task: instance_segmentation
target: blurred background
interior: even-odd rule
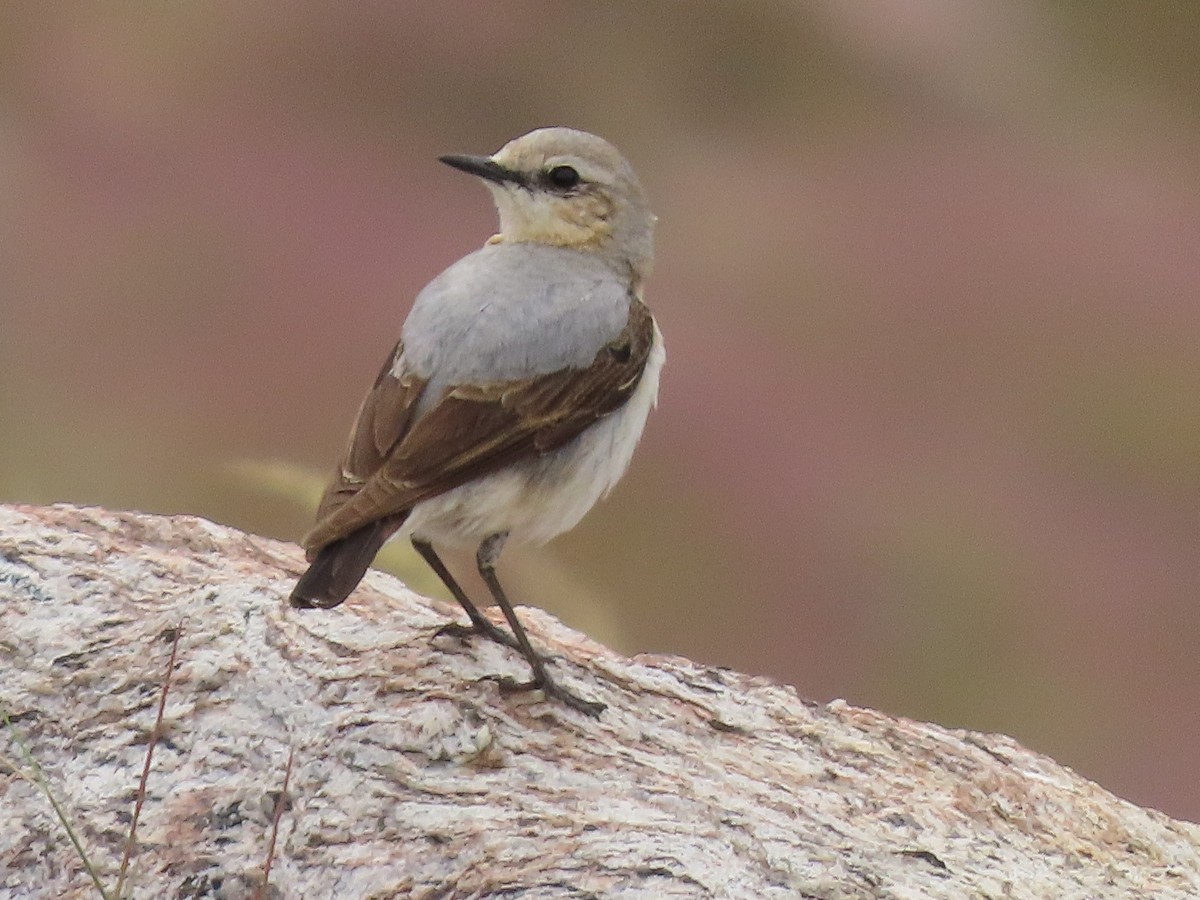
[[[319,2],[232,0],[206,3],[6,4],[0,12],[0,501],[64,501],[204,516],[291,541],[302,535],[358,405],[421,285],[493,232],[495,217],[483,187],[435,161],[441,152],[488,152],[536,125],[569,124],[607,136],[633,161],[660,217],[658,265],[647,292],[669,345],[660,403],[626,481],[575,530],[546,548],[505,554],[511,591],[622,650],[675,653],[780,679],[814,700],[837,698],[951,726],[1007,732],[1134,801],[1200,820],[1200,174],[1200,5],[1179,2],[930,0],[775,2]],[[433,589],[402,548],[389,548],[386,564]]]

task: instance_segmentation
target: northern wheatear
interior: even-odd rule
[[[420,291],[395,348],[363,401],[338,469],[319,506],[316,525],[303,541],[311,564],[291,594],[292,606],[331,608],[341,603],[359,582],[382,544],[402,531],[463,607],[472,625],[445,629],[478,633],[520,650],[533,669],[529,683],[503,682],[508,689],[536,688],[582,712],[597,716],[604,705],[584,700],[557,684],[532,646],[494,572],[506,540],[541,543],[573,527],[624,474],[656,396],[665,353],[658,327],[640,296],[653,262],[653,217],[634,171],[613,146],[592,134],[565,128],[544,128],[515,139],[490,157],[444,156],[440,161],[481,178],[493,194],[501,228],[484,246],[451,266]],[[513,631],[511,636],[482,615],[437,556],[433,542],[474,550],[479,571]]]

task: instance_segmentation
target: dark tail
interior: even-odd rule
[[[397,525],[389,519],[372,523],[320,549],[307,571],[302,575],[290,596],[290,605],[297,608],[332,608],[342,603],[360,582],[380,548],[395,531]]]

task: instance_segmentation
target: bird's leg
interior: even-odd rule
[[[495,572],[496,562],[508,536],[505,531],[488,537],[480,544],[476,558],[479,572],[508,621],[521,651],[531,666],[533,677],[529,682],[521,683],[508,679],[501,680],[501,688],[507,690],[530,690],[539,689],[546,694],[585,714],[596,717],[605,709],[605,704],[585,700],[562,687],[550,676],[544,659],[533,648],[524,629],[500,584]]]
[[[519,642],[484,616],[467,596],[435,551],[430,542],[414,537],[411,542],[414,548],[433,570],[466,612],[471,622],[471,626],[464,626],[457,622],[452,622],[438,629],[435,636],[447,635],[462,638],[472,634],[482,635],[496,642],[514,649],[523,650]]]

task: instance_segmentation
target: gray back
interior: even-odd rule
[[[630,285],[603,261],[584,251],[525,243],[500,243],[486,246],[456,262],[427,285],[418,296],[402,331],[408,369],[430,380],[426,396],[434,399],[448,385],[518,379],[571,367],[587,367],[601,347],[620,333],[629,319]]]

